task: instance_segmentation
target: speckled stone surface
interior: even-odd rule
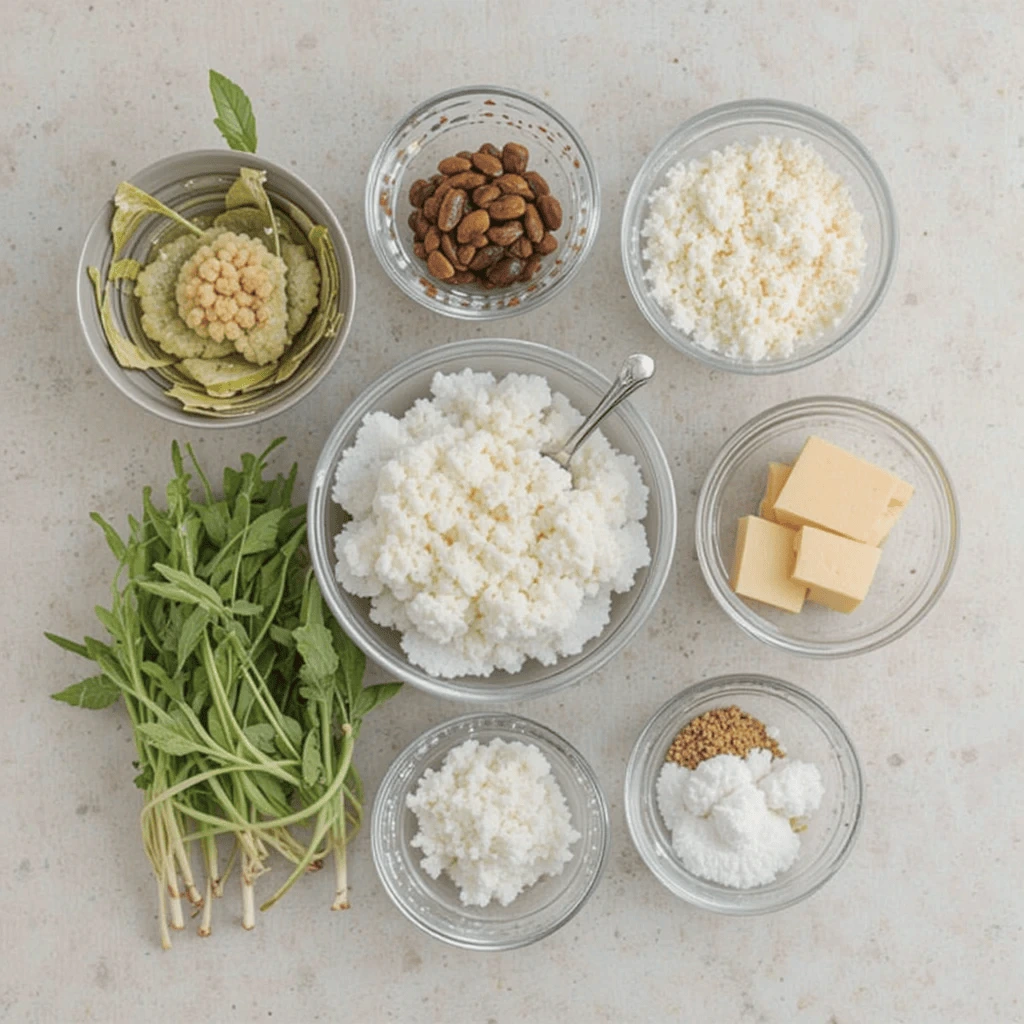
[[[13,1022],[256,1021],[450,1022],[659,1021],[982,1024],[1022,1017],[1021,752],[1021,503],[1024,235],[1024,25],[1017,0],[870,0],[565,4],[460,2],[140,4],[4,0],[0,43],[0,289],[5,369],[0,382],[4,476],[2,491],[4,714],[0,864],[0,1020]],[[594,253],[573,287],[545,308],[499,325],[498,333],[556,344],[603,368],[641,346],[661,360],[658,381],[637,398],[671,455],[680,502],[680,541],[672,577],[647,631],[616,662],[574,690],[519,708],[564,733],[593,762],[610,798],[614,839],[607,873],[587,908],[557,935],[527,950],[488,957],[451,950],[419,934],[389,902],[376,879],[365,834],[351,850],[352,911],[330,914],[330,879],[312,876],[245,934],[233,898],[222,904],[209,941],[185,931],[169,954],[158,948],[154,885],[140,847],[130,732],[120,709],[85,714],[46,699],[76,678],[84,665],[43,642],[44,628],[77,635],[95,628],[91,608],[105,598],[110,561],[90,509],[123,521],[145,484],[165,481],[170,441],[186,434],[135,409],[93,367],[78,331],[73,286],[79,244],[119,179],[175,150],[219,145],[204,80],[210,64],[245,83],[257,109],[261,152],[306,176],[336,210],[352,241],[360,292],[349,347],[323,386],[299,407],[257,430],[189,435],[211,465],[286,433],[305,482],[332,423],[362,387],[403,357],[474,332],[402,298],[372,257],[362,220],[364,174],[381,137],[410,106],[442,88],[490,78],[548,99],[578,127],[596,159],[604,190],[603,223]],[[766,95],[810,103],[845,123],[868,145],[889,178],[902,222],[902,250],[893,289],[867,331],[836,358],[799,373],[761,380],[712,373],[661,344],[634,307],[621,272],[617,228],[628,185],[652,145],[684,118],[720,101]],[[911,634],[878,653],[829,665],[795,659],[744,638],[712,602],[691,545],[696,490],[721,440],[754,413],[787,398],[818,393],[854,394],[891,407],[924,432],[946,461],[962,501],[965,529],[958,571],[940,606]],[[808,686],[837,712],[857,743],[866,776],[866,819],[857,848],[840,874],[810,901],[770,918],[727,919],[698,912],[670,897],[644,868],[627,835],[620,797],[627,751],[651,712],[687,682],[753,667]],[[409,690],[366,723],[358,751],[370,796],[394,754],[426,727],[461,709]]]

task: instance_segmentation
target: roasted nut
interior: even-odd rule
[[[563,218],[561,205],[556,198],[548,194],[540,197],[537,201],[536,206],[548,230],[555,231],[561,227]]]
[[[441,252],[453,265],[459,262],[457,257],[456,246],[450,233],[446,233],[441,236]]]
[[[478,209],[464,216],[458,225],[456,235],[458,242],[465,244],[478,235],[485,234],[490,226],[490,217],[488,211],[483,209]]]
[[[456,284],[468,284],[476,281],[476,275],[468,270],[464,270],[460,271],[456,271],[454,275],[449,279],[449,283]]]
[[[501,156],[503,168],[507,173],[523,174],[528,165],[529,155],[527,148],[519,144],[510,142],[504,145]]]
[[[464,189],[468,191],[487,183],[487,176],[478,172],[470,170],[455,175],[450,179],[452,187]]]
[[[436,225],[430,225],[423,240],[424,248],[428,254],[437,250],[440,247],[441,235]]]
[[[494,184],[498,186],[501,191],[506,194],[515,194],[523,196],[530,194],[530,188],[525,178],[517,174],[507,173],[495,179]]]
[[[418,179],[410,186],[409,195],[410,204],[415,207],[421,207],[424,201],[433,193],[435,186],[431,183],[423,179]]]
[[[540,174],[535,171],[526,171],[523,175],[529,186],[536,196],[540,196],[550,194],[550,188],[547,182]]]
[[[437,226],[442,231],[449,231],[454,229],[462,217],[466,207],[467,195],[462,189],[453,188],[444,195],[437,216]]]
[[[474,168],[490,177],[495,177],[502,174],[503,169],[501,161],[498,156],[492,155],[488,153],[478,152],[473,155],[472,161]]]
[[[463,150],[465,151],[460,151],[455,155],[458,157],[470,161],[473,154],[469,151]]]
[[[440,204],[440,200],[435,193],[426,199],[422,208],[423,215],[428,221],[433,222],[437,221],[438,212]]]
[[[479,152],[496,157],[501,158],[501,151],[495,146],[489,143],[485,143],[479,147]]]
[[[500,188],[494,184],[488,184],[479,187],[474,190],[472,194],[472,201],[479,207],[486,208],[495,200],[499,198],[502,194]]]
[[[526,208],[526,201],[519,195],[506,195],[491,204],[488,208],[488,212],[492,221],[503,221],[512,220],[523,216]]]
[[[426,260],[428,254],[422,242],[416,241],[413,246],[413,253],[417,258]]]
[[[524,282],[528,281],[534,276],[541,265],[542,261],[540,256],[535,255],[526,261],[522,272],[519,277],[519,280]]]
[[[471,160],[465,158],[461,156],[449,157],[440,161],[437,168],[439,172],[445,175],[455,175],[470,170],[473,166]]]
[[[483,278],[478,279],[478,284],[483,288],[487,290],[491,290],[498,286],[496,283],[489,280],[485,277],[481,277]]]
[[[478,249],[483,247],[489,244],[489,240],[485,234],[480,234],[471,239],[468,244],[472,245]]]
[[[547,255],[555,251],[558,246],[558,241],[552,234],[546,233],[539,242],[534,245],[535,252],[541,255]]]
[[[472,245],[466,244],[458,247],[456,251],[457,258],[459,263],[468,268],[476,254],[476,247]]]
[[[431,225],[429,220],[424,216],[422,212],[417,212],[417,218],[414,230],[418,240],[423,240]]]
[[[528,204],[524,213],[523,222],[526,235],[533,244],[538,244],[545,234],[544,225],[539,213],[534,205]]]
[[[452,178],[448,177],[443,177],[437,185],[435,189],[434,196],[438,199],[439,203],[447,193],[453,187],[452,182]]]
[[[455,270],[451,263],[438,250],[428,255],[427,264],[428,271],[435,277],[441,280],[447,280],[453,276]]]
[[[509,253],[523,260],[529,259],[533,253],[533,246],[527,237],[522,236],[509,247]]]
[[[479,249],[469,265],[470,270],[479,271],[487,270],[506,254],[503,247],[499,245],[488,245]]]
[[[501,246],[509,246],[515,242],[523,233],[523,227],[521,222],[517,221],[512,221],[498,225],[492,226],[487,232],[487,237],[493,244]]]
[[[513,282],[522,273],[524,265],[522,261],[513,257],[507,257],[500,260],[487,271],[487,279],[498,286],[504,286]]]

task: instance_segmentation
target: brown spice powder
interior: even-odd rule
[[[730,754],[744,758],[752,749],[761,748],[770,751],[774,757],[783,757],[784,753],[776,741],[769,736],[765,724],[741,710],[738,706],[731,706],[713,709],[693,719],[677,734],[666,755],[666,760],[674,762],[692,770],[701,762],[721,754]]]

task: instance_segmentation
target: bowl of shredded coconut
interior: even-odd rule
[[[626,770],[625,807],[628,826],[638,852],[657,879],[674,894],[704,909],[735,915],[768,913],[788,907],[813,894],[838,871],[852,849],[861,821],[863,786],[858,758],[848,735],[830,710],[809,692],[781,680],[753,674],[717,677],[689,687],[665,704],[651,719],[636,742]]]
[[[436,694],[476,700],[509,700],[551,692],[600,668],[626,645],[651,612],[667,577],[675,542],[676,514],[672,477],[663,452],[650,427],[628,401],[616,409],[575,455],[568,470],[540,452],[566,439],[607,389],[607,379],[566,353],[532,343],[502,339],[476,339],[439,347],[408,360],[377,381],[347,411],[327,441],[315,471],[307,512],[314,569],[331,610],[355,642],[394,676]]]
[[[716,368],[756,375],[804,367],[839,350],[863,328],[883,300],[895,269],[897,246],[896,212],[884,175],[861,142],[840,124],[807,107],[770,99],[729,103],[701,113],[674,130],[650,154],[633,183],[623,215],[621,238],[624,269],[637,305],[654,329],[674,347]]]
[[[552,934],[580,910],[596,886],[605,864],[609,841],[608,811],[598,780],[583,756],[560,736],[540,724],[512,714],[478,713],[451,720],[427,731],[398,756],[383,779],[373,806],[371,830],[374,861],[385,889],[401,912],[427,933],[453,945],[482,951],[522,947]]]

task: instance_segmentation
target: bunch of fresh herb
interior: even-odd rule
[[[190,446],[185,446],[203,493],[196,499],[179,445],[172,446],[173,476],[166,489],[166,510],[157,509],[149,487],[143,491],[141,519],[129,515],[127,539],[93,512],[117,561],[110,608],[97,607],[96,614],[109,635],[108,643],[87,636],[82,643],[47,634],[60,647],[94,661],[100,671],[53,696],[74,706],[102,709],[122,697],[131,720],[138,754],[136,784],[145,791],[142,824],[143,843],[158,883],[161,941],[169,947],[169,928],[183,928],[182,894],[201,912],[200,935],[210,934],[212,898],[221,895],[225,875],[239,857],[245,928],[255,925],[253,880],[265,870],[270,849],[279,851],[294,869],[261,909],[273,905],[301,875],[333,855],[337,875],[333,909],[347,908],[346,847],[362,819],[362,786],[351,757],[363,716],[398,691],[399,683],[362,687],[365,657],[324,610],[321,595],[306,558],[304,507],[291,504],[296,467],[286,476],[263,479],[267,455],[284,439],[279,439],[259,456],[243,455],[241,469],[224,469],[222,498],[217,499]],[[197,884],[190,853],[197,844],[205,864],[205,892]],[[224,835],[234,840],[227,869],[221,871],[217,839]]]

